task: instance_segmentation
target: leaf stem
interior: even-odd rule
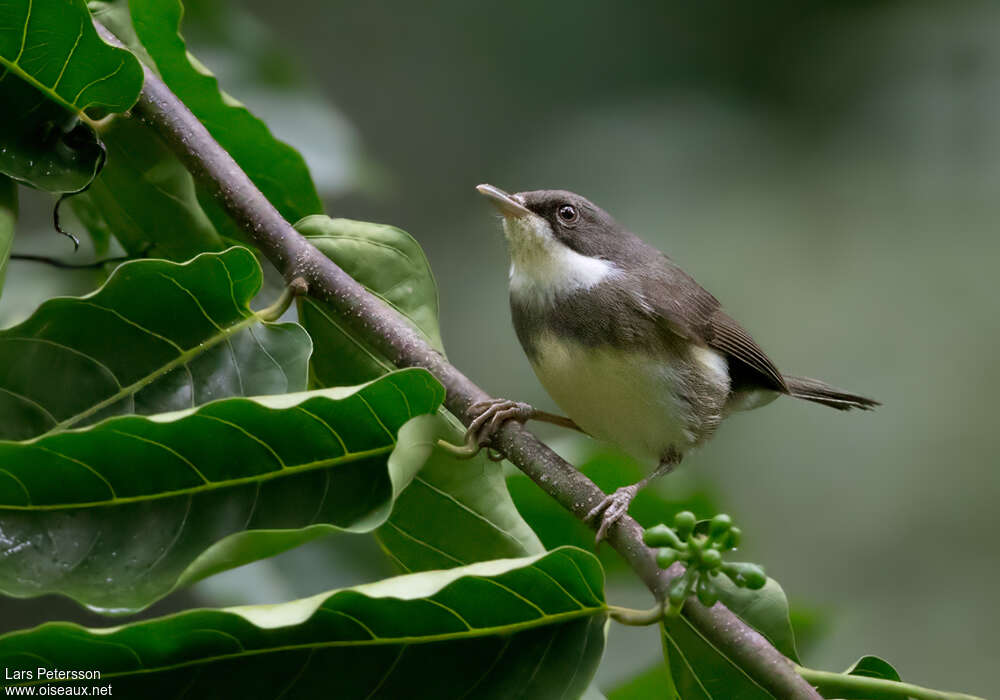
[[[481,446],[476,443],[471,436],[461,445],[454,444],[443,439],[439,439],[435,442],[437,447],[448,452],[453,456],[459,459],[470,459],[476,456],[481,450]]]
[[[795,670],[806,680],[816,687],[824,697],[867,697],[868,695],[893,696],[918,700],[984,700],[976,696],[959,693],[940,691],[926,688],[909,683],[878,678],[815,670],[795,665]]]
[[[609,605],[608,609],[610,617],[621,624],[631,626],[647,626],[660,623],[665,613],[665,602],[661,600],[658,604],[647,610],[640,610],[617,606]]]
[[[256,317],[264,322],[272,322],[276,321],[286,312],[297,295],[295,288],[291,285],[287,285],[283,290],[281,294],[273,304],[256,312]]]

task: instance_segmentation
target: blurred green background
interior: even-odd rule
[[[715,2],[345,2],[248,0],[235,9],[216,1],[193,4],[185,31],[196,54],[221,76],[222,84],[306,155],[332,215],[392,223],[410,231],[424,246],[439,280],[444,334],[450,359],[488,391],[554,409],[520,351],[508,318],[504,245],[493,212],[472,189],[482,181],[508,189],[567,188],[588,196],[684,266],[744,324],[784,371],[818,377],[884,401],[878,412],[843,414],[789,399],[731,419],[710,443],[658,486],[668,496],[704,490],[745,529],[747,558],[762,562],[796,603],[825,620],[804,658],[809,666],[841,670],[865,652],[881,654],[912,682],[987,695],[993,689],[1000,609],[995,600],[1000,560],[995,534],[1000,481],[995,424],[1000,308],[994,288],[1000,241],[1000,4],[800,1]],[[155,607],[156,612],[200,602],[276,601],[380,576],[387,571],[367,538],[333,538],[201,584]],[[97,272],[67,273],[14,261],[0,308],[0,326],[17,322],[48,294],[88,292],[100,280]],[[598,684],[607,690],[659,656],[655,632],[615,629]],[[70,246],[49,229],[50,198],[26,195],[15,250],[70,256]],[[61,600],[0,601],[0,627],[11,628],[57,616],[100,622]],[[628,575],[614,574],[610,587],[613,601],[645,606],[648,597]],[[587,449],[563,434],[539,428],[571,456]]]

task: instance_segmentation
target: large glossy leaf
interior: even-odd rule
[[[340,698],[576,698],[583,693],[598,664],[605,642],[606,619],[602,573],[596,558],[583,551],[567,548],[531,558],[486,562],[463,568],[405,576],[279,605],[188,612],[110,630],[89,630],[62,622],[0,637],[0,664],[9,669],[65,668],[101,670],[101,682],[110,682],[117,697],[237,697],[253,699],[332,697]]]
[[[62,193],[79,191],[92,181],[104,161],[104,152],[98,136],[89,124],[79,119],[76,113],[47,98],[33,86],[0,68],[0,144],[0,172],[32,186],[48,191]]]
[[[247,110],[243,105],[221,90],[215,77],[188,52],[180,31],[183,9],[179,0],[145,0],[129,3],[135,32],[165,82],[185,103],[287,220],[295,221],[307,215],[322,212],[322,205],[303,159],[297,151],[274,137],[266,125]],[[243,237],[230,219],[212,199],[202,193],[200,197],[203,207],[219,232],[234,239]]]
[[[394,499],[427,458],[433,441],[425,423],[440,404],[444,390],[426,371],[413,369],[397,372],[360,387],[245,399],[226,399],[189,410],[147,417],[119,416],[86,428],[19,442],[0,442],[0,552],[0,590],[20,597],[58,591],[96,608],[123,610],[143,607],[181,583],[188,583],[210,573],[272,554],[334,529],[368,531],[385,521]],[[291,532],[246,533],[207,550],[224,538],[251,530],[291,530]]]
[[[295,228],[304,235],[322,252],[350,275],[364,284],[369,291],[397,310],[417,328],[435,349],[444,352],[438,322],[439,307],[436,283],[425,255],[418,243],[407,232],[392,226],[316,215],[307,217],[295,224]],[[323,335],[317,343],[328,349],[336,359],[313,367],[325,383],[337,383],[340,377],[376,376],[382,372],[382,364],[356,351],[356,342],[345,332],[322,304],[307,299],[300,302],[300,320],[307,328]],[[342,357],[355,365],[341,362]]]
[[[6,0],[0,7],[0,63],[13,74],[33,85],[51,99],[76,112],[92,107],[101,107],[110,112],[124,112],[135,102],[142,84],[142,71],[138,62],[128,51],[109,46],[97,36],[85,0],[65,0],[61,2],[35,2],[31,0]]]
[[[304,389],[311,342],[299,325],[265,323],[247,306],[261,285],[261,270],[254,256],[246,249],[234,248],[218,254],[203,254],[182,265],[159,260],[140,260],[121,265],[102,288],[87,297],[50,299],[22,324],[0,332],[0,438],[22,439],[92,423],[105,417],[126,413],[150,414],[182,409],[223,397],[282,393]]]
[[[516,510],[506,489],[501,466],[481,456],[471,460],[457,460],[441,450],[435,450],[413,483],[399,498],[387,523],[378,530],[378,539],[384,551],[405,571],[418,571],[466,564],[491,558],[515,557],[544,551],[544,547]],[[443,410],[438,418],[437,435],[453,443],[461,442],[464,430],[450,414]]]
[[[18,209],[17,188],[14,182],[10,179],[0,175],[0,296],[2,296],[5,274],[13,243],[15,223],[17,219]]]
[[[722,698],[737,700],[769,699],[773,696],[761,687],[732,660],[702,636],[700,632],[682,616],[665,618],[662,625],[664,653],[675,688],[681,700],[711,700]],[[719,600],[746,623],[762,634],[781,652],[794,661],[797,657],[789,617],[787,601],[781,586],[769,578],[764,588],[756,591],[738,588],[722,576],[715,580],[720,593]]]
[[[482,560],[529,555],[544,551],[541,543],[517,511],[507,491],[502,468],[481,455],[471,460],[460,460],[437,450],[411,486],[400,496],[389,522],[377,532],[384,551],[406,572],[460,565]],[[436,348],[441,349],[437,318],[438,302],[436,284],[425,256],[411,236],[393,227],[324,217],[309,217],[296,226],[314,241],[321,250],[363,285],[395,308],[415,325]],[[392,369],[391,364],[351,335],[332,309],[311,300],[303,300],[299,307],[301,323],[308,329],[317,349],[310,361],[310,385],[320,387],[368,380]],[[454,416],[442,409],[441,436],[453,443],[462,443],[464,428]]]
[[[107,126],[101,134],[108,151],[107,164],[85,193],[73,197],[69,201],[74,211],[95,238],[114,234],[128,253],[177,260],[186,260],[202,252],[221,250],[225,245],[199,204],[191,175],[152,131],[131,119],[119,119]]]
[[[98,170],[102,157],[100,144],[92,128],[79,120],[87,109],[103,112],[124,112],[135,102],[142,84],[142,72],[138,61],[127,51],[109,46],[97,36],[84,0],[68,0],[64,2],[34,2],[30,0],[9,0],[0,4],[0,100],[5,107],[0,112],[0,171],[40,188],[58,192],[77,191],[86,185]]]

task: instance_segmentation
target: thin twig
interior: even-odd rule
[[[803,677],[826,693],[828,697],[848,696],[853,697],[884,697],[912,698],[916,700],[984,700],[975,696],[959,693],[933,690],[905,682],[855,675],[814,670],[800,666],[796,668]]]
[[[145,66],[145,83],[132,114],[158,134],[197,181],[210,194],[289,282],[300,276],[306,282],[309,295],[334,307],[358,338],[399,367],[417,366],[429,370],[446,388],[446,407],[467,425],[471,422],[469,406],[492,398],[434,350],[400,314],[374,296],[294,230],[200,122],[151,69]],[[720,604],[709,609],[692,600],[684,607],[684,614],[709,642],[721,649],[758,683],[778,698],[819,700],[820,695],[796,673],[791,663],[761,635]],[[492,444],[545,491],[581,520],[606,496],[591,480],[557,455],[520,424],[508,422],[497,434]],[[642,527],[631,517],[624,517],[609,531],[607,539],[644,581],[659,601],[665,597],[672,574],[657,567],[654,554],[642,541]],[[107,42],[121,45],[111,33],[98,24],[98,31]]]

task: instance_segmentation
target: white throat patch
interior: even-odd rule
[[[609,261],[585,256],[569,248],[555,237],[548,222],[540,216],[534,215],[515,219],[504,218],[503,226],[511,256],[510,287],[512,295],[531,298],[550,303],[557,297],[576,290],[590,288],[620,272],[619,268]]]

